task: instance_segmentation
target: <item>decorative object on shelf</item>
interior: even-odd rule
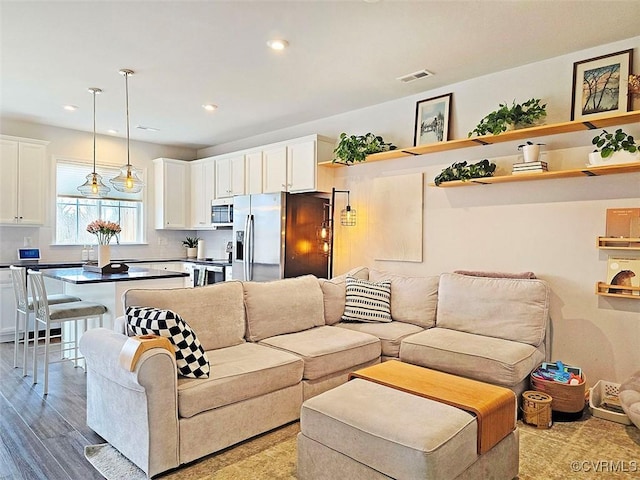
[[[629,82],[620,79],[627,79],[631,71],[633,49],[627,50],[593,58],[574,63],[573,73],[572,102],[571,120],[586,120],[616,113],[627,112],[630,103],[629,90]]]
[[[96,96],[103,91],[99,88],[92,87],[87,90],[93,95],[93,169],[92,173],[86,176],[86,182],[76,189],[84,196],[90,198],[99,198],[105,196],[110,190],[110,188],[102,183],[102,177],[96,171]]]
[[[96,235],[98,242],[98,261],[97,266],[101,268],[111,263],[110,252],[110,240],[115,237],[117,242],[119,243],[119,238],[118,236],[121,231],[121,227],[116,223],[98,219],[88,224],[86,230],[90,233]]]
[[[633,136],[627,134],[621,129],[617,129],[614,133],[610,133],[604,130],[598,135],[592,139],[592,143],[600,150],[596,150],[589,155],[589,163],[593,165],[605,163],[610,164],[631,163],[640,162],[640,152]]]
[[[416,110],[414,134],[414,146],[436,143],[449,140],[450,112],[452,93],[443,95],[423,100],[417,102],[416,106]]]
[[[630,98],[630,110],[640,110],[640,75],[629,74],[628,86]]]
[[[118,72],[125,77],[126,110],[126,125],[127,147],[127,164],[122,167],[119,175],[116,177],[110,180],[110,182],[117,191],[128,193],[139,193],[144,186],[144,182],[138,177],[138,171],[130,162],[130,132],[129,109],[128,77],[134,73],[132,70],[127,69],[123,69]]]
[[[362,162],[366,160],[366,156],[372,154],[396,149],[397,147],[389,143],[385,142],[381,136],[377,136],[372,133],[368,133],[364,135],[348,135],[344,132],[340,134],[340,139],[338,144],[334,151],[336,158],[332,161],[349,165],[358,162]]]
[[[466,161],[455,163],[444,169],[442,171],[434,180],[435,185],[437,186],[444,182],[455,180],[459,180],[464,181],[475,178],[492,177],[496,168],[496,164],[485,159],[473,164],[468,165]]]
[[[189,237],[187,236],[185,240],[182,241],[182,243],[187,249],[187,258],[197,258],[197,251],[198,243],[200,239],[199,237]]]
[[[518,150],[523,152],[523,160],[525,163],[532,162],[538,162],[540,159],[540,147],[545,145],[541,143],[535,143],[528,141],[526,143],[518,146]]]
[[[514,99],[511,108],[505,103],[499,104],[499,108],[485,116],[478,124],[468,135],[469,138],[474,134],[481,136],[490,134],[497,135],[508,130],[525,128],[537,125],[546,117],[546,104],[541,104],[541,99],[532,98],[521,104],[516,104]]]
[[[613,238],[635,238],[640,237],[640,208],[612,208],[606,210],[606,237]]]
[[[640,295],[640,291],[634,292],[628,287],[640,287],[640,259],[636,258],[616,257],[608,257],[608,263],[607,284],[610,286],[608,292],[614,294]]]

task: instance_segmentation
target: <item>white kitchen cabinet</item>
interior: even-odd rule
[[[222,157],[215,160],[215,194],[217,199],[231,197],[235,195],[243,195],[245,192],[245,159],[243,154],[237,154],[235,155]]]
[[[245,156],[245,194],[258,194],[263,193],[263,154],[261,150],[248,153]]]
[[[49,142],[15,137],[1,136],[0,141],[0,223],[5,224],[26,226],[31,225],[41,225],[45,223],[45,207],[46,181],[48,174],[46,159],[46,146]]]
[[[189,162],[164,158],[153,159],[154,167],[155,211],[155,229],[177,229],[182,230],[190,228],[190,220],[189,216],[190,204],[189,183],[190,185]]]
[[[312,135],[264,148],[263,153],[263,192],[269,192],[286,191],[292,193],[319,191],[331,191],[333,178],[331,170],[317,165],[322,162],[330,161],[333,149],[333,141],[317,135]]]
[[[268,193],[283,191],[287,191],[287,149],[285,145],[280,145],[275,147],[267,148],[263,150],[263,192]]]
[[[190,162],[191,208],[191,228],[197,230],[214,229],[211,223],[211,202],[215,197],[215,161],[208,158]]]

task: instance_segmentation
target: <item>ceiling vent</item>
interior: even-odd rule
[[[408,83],[416,80],[433,76],[433,73],[430,72],[425,69],[400,77],[396,79],[404,83]]]

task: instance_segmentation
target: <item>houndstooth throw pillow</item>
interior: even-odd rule
[[[180,374],[186,377],[195,378],[209,378],[210,365],[207,357],[195,333],[185,321],[176,313],[170,310],[164,310],[151,307],[129,306],[126,311],[126,320],[132,332],[136,335],[154,334],[168,338],[173,345],[175,350],[177,367]]]
[[[345,308],[341,320],[346,321],[373,322],[392,322],[390,308],[391,284],[390,280],[378,282],[372,282],[349,276],[346,277],[345,298]]]

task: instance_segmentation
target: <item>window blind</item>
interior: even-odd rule
[[[92,163],[64,160],[58,160],[56,167],[56,182],[57,196],[78,197],[83,197],[76,188],[86,182],[86,176],[93,172]],[[134,201],[142,201],[142,192],[134,193],[127,193],[118,191],[109,183],[109,179],[116,177],[121,170],[117,167],[100,165],[96,165],[96,173],[102,176],[103,183],[111,189],[103,199]]]

